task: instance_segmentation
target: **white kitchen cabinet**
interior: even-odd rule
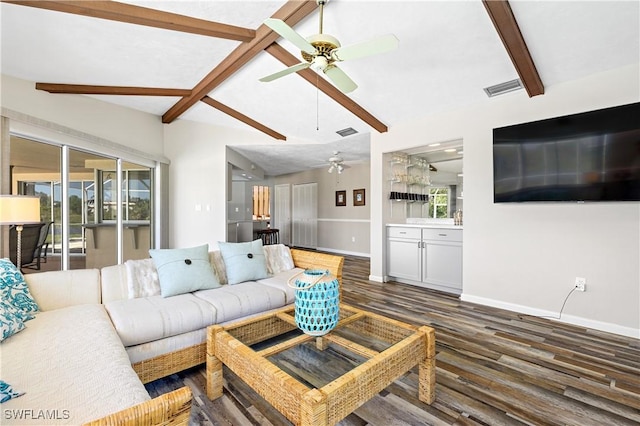
[[[420,281],[422,272],[421,268],[422,248],[421,230],[416,228],[410,228],[390,227],[388,230],[388,240],[387,245],[388,251],[387,274],[394,277],[411,280]]]
[[[389,226],[387,230],[387,275],[388,279],[458,294],[462,293],[462,229]]]
[[[462,230],[442,229],[423,229],[422,232],[423,257],[422,262],[422,281],[434,285],[450,288],[461,292],[462,288]]]

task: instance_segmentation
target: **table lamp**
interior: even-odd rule
[[[40,197],[30,196],[0,195],[0,225],[16,225],[17,237],[17,249],[16,258],[18,271],[21,267],[21,235],[24,224],[35,223],[40,223]]]

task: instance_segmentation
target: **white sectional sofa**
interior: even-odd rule
[[[130,364],[128,357],[104,307],[100,302],[101,296],[99,271],[95,269],[30,274],[25,276],[30,292],[41,309],[34,319],[27,321],[25,329],[0,343],[1,378],[26,394],[3,403],[0,424],[9,425],[84,424],[115,424],[124,419],[141,419],[134,424],[146,425],[159,424],[171,420],[178,424],[187,424],[189,416],[191,393],[188,387],[152,400]]]
[[[289,252],[295,268],[279,272],[266,278],[226,286],[226,271],[218,251],[211,252],[210,256],[216,275],[223,285],[221,287],[164,298],[159,295],[129,299],[127,269],[124,264],[102,268],[102,301],[125,347],[134,369],[145,383],[205,362],[206,350],[206,329],[209,325],[225,323],[279,308],[294,302],[295,292],[287,283],[290,278],[307,268],[318,268],[327,269],[341,281],[342,275],[343,257],[279,246]],[[277,247],[266,246],[265,250],[273,250]]]
[[[341,281],[343,258],[339,256],[286,248],[295,267],[261,279],[168,297],[158,295],[130,298],[128,272],[124,264],[101,269],[48,272],[25,275],[27,284],[41,311],[26,324],[26,329],[0,343],[1,379],[27,393],[2,404],[3,417],[0,424],[80,424],[93,421],[97,424],[121,424],[126,418],[130,425],[187,424],[190,410],[191,391],[186,387],[151,400],[142,384],[206,362],[206,330],[208,326],[236,320],[284,306],[294,302],[294,290],[287,285],[289,278],[308,268],[327,269]],[[224,285],[225,271],[218,252],[211,252],[210,257],[217,276]],[[43,420],[42,415],[48,415],[53,418]]]

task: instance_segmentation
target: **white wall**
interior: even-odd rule
[[[461,138],[464,142],[465,211],[464,224],[463,299],[538,315],[557,315],[577,276],[587,278],[587,291],[583,293],[574,292],[567,302],[562,319],[566,321],[633,336],[640,337],[640,203],[592,203],[588,204],[556,203],[493,204],[492,128],[636,102],[640,100],[640,69],[635,65],[597,74],[584,79],[546,88],[546,95],[528,99],[524,91],[507,94],[461,110],[425,117],[421,120],[392,127],[387,134],[372,134],[371,187],[373,205],[384,207],[382,182],[384,174],[382,159],[383,153],[436,142]],[[372,228],[371,278],[379,280],[384,276],[384,224],[380,209],[372,209]]]
[[[210,248],[217,248],[217,241],[226,241],[227,215],[227,205],[226,192],[228,176],[227,171],[227,145],[267,144],[274,143],[274,139],[254,131],[244,131],[183,120],[178,120],[165,126],[164,136],[165,146],[164,152],[171,162],[169,189],[170,195],[169,201],[171,222],[170,239],[170,247],[186,247],[208,243]]]

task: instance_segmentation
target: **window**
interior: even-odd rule
[[[123,202],[127,208],[123,212],[125,220],[130,221],[149,221],[151,214],[151,172],[148,170],[129,170],[125,171],[126,175],[123,185]]]
[[[144,170],[123,170],[122,197],[122,216],[124,221],[150,221],[151,213],[151,169]],[[115,171],[100,171],[102,178],[102,219],[105,221],[116,221],[115,208],[117,201]]]
[[[428,213],[427,217],[432,218],[449,218],[449,188],[443,187],[437,188],[429,188],[429,206]]]
[[[64,145],[58,145],[30,140],[11,134],[9,150],[12,184],[11,193],[39,196],[42,222],[53,222],[48,239],[48,252],[56,262],[48,268],[70,269],[97,268],[117,264],[129,259],[144,257],[153,245],[154,197],[154,175],[156,163],[144,159],[134,162]],[[119,215],[124,222],[133,222],[124,225],[121,234],[115,225]],[[123,174],[119,180],[118,169]],[[121,201],[120,209],[117,204],[120,197]]]
[[[253,186],[253,220],[270,219],[270,191],[268,186]]]

